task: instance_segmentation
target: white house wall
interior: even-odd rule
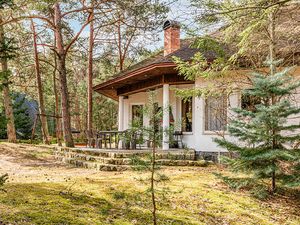
[[[133,94],[124,99],[124,118],[123,125],[124,129],[128,129],[131,121],[132,115],[132,105],[146,105],[149,97],[147,92],[141,92],[139,93]],[[170,103],[172,107],[172,111],[176,113],[176,99],[174,91],[170,90]],[[162,88],[161,88],[157,90],[156,99],[159,106],[162,107],[163,98],[162,95]],[[149,125],[149,118],[146,117],[148,116],[144,116],[144,120],[143,122],[145,126]],[[174,118],[176,118],[175,116],[174,114]]]
[[[296,115],[289,116],[288,120],[287,121],[287,125],[300,124],[300,113],[299,113]],[[293,95],[291,99],[290,99],[292,103],[298,107],[300,107],[300,88],[298,88],[294,96]],[[299,129],[297,130],[296,130],[292,132],[287,132],[287,134],[293,134],[298,133],[299,135],[300,129]]]
[[[192,111],[193,109],[193,119],[192,128],[193,132],[184,132],[183,139],[184,144],[188,147],[195,149],[198,151],[221,151],[212,140],[212,138],[217,136],[211,132],[210,133],[204,132],[204,103],[205,101],[201,98],[193,98]],[[148,100],[148,92],[141,92],[139,93],[133,94],[124,99],[124,112],[123,129],[129,129],[132,116],[132,105],[145,105]],[[179,125],[181,118],[181,99],[175,96],[175,91],[171,88],[193,88],[193,85],[182,85],[178,86],[170,86],[170,103],[172,110],[175,122],[175,126],[177,130],[182,129]],[[156,93],[157,101],[159,106],[162,107],[163,98],[162,93],[162,88],[159,88]],[[149,118],[146,116],[144,116],[144,125],[149,125]]]
[[[197,151],[208,152],[221,152],[226,151],[225,149],[218,147],[216,143],[212,140],[215,138],[220,137],[216,132],[210,131],[205,131],[205,100],[204,98],[196,97],[194,101],[195,102],[194,107],[195,105],[194,121],[195,121],[193,125],[194,130],[193,134],[194,138],[194,147]],[[230,107],[238,107],[240,103],[240,97],[238,93],[233,93],[235,94],[230,95],[228,100],[228,112],[227,110],[228,117],[231,113]],[[198,88],[204,87],[205,83],[201,79],[197,79],[195,83],[195,87]],[[225,135],[228,139],[228,135],[225,134]]]
[[[219,147],[214,143],[213,139],[219,136],[211,131],[205,131],[205,100],[202,98],[195,97],[197,98],[193,98],[193,121],[192,128],[193,132],[183,133],[183,141],[186,146],[194,149],[198,151],[207,152],[222,152],[226,150]],[[135,104],[147,104],[148,96],[147,92],[141,92],[135,94],[129,95],[127,99],[124,99],[124,115],[123,128],[128,129],[130,124],[131,116],[131,106]],[[175,125],[179,123],[181,119],[181,99],[177,97],[172,89],[175,86],[170,86],[170,103],[175,121]],[[239,107],[241,98],[240,93],[234,93],[229,97],[229,101],[228,114],[232,114],[229,108]],[[162,94],[162,88],[157,90],[157,101],[160,107],[162,106],[163,97]],[[295,104],[300,105],[300,88],[295,97]],[[205,86],[205,83],[200,79],[195,82],[195,87]],[[300,114],[297,118],[291,119],[287,123],[296,122],[300,123]],[[144,115],[144,125],[149,125],[149,119]],[[181,85],[176,88],[190,88],[194,86],[192,86]],[[225,136],[229,139],[228,135]]]

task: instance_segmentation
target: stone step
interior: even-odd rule
[[[131,163],[131,159],[129,158],[113,158],[94,156],[84,154],[72,153],[69,152],[64,154],[60,153],[54,155],[59,159],[62,158],[67,158],[79,160],[91,162],[95,162],[104,164],[123,165],[128,165]]]
[[[144,157],[148,156],[150,153],[150,151],[140,150],[142,151],[134,150],[136,151],[128,150],[116,150],[116,152],[104,150],[95,150],[85,149],[67,148],[63,147],[61,148],[57,148],[55,152],[57,154],[61,154],[65,155],[69,153],[70,154],[81,154],[88,155],[92,157],[111,158],[131,158],[135,156]],[[158,159],[162,159],[183,160],[194,160],[195,158],[195,151],[193,150],[186,150],[188,151],[174,152],[170,151],[166,152],[158,151],[156,154],[156,158]]]
[[[122,166],[130,166],[131,164],[131,159],[127,158],[118,159],[112,158],[87,158],[89,157],[88,155],[85,159],[82,155],[79,157],[57,156],[56,155],[56,159],[60,160],[66,163],[76,164],[76,162],[85,163],[88,165],[87,168],[94,168],[100,165]],[[208,166],[209,162],[202,160],[197,161],[191,160],[181,160],[161,159],[157,159],[156,162],[157,165],[166,166],[194,166],[203,167]],[[83,167],[87,167],[85,166],[80,166]],[[151,161],[145,160],[149,162]]]
[[[71,164],[77,167],[92,169],[95,169],[101,171],[124,171],[129,169],[132,167],[125,165],[119,165],[107,164],[103,164],[95,162],[91,162],[82,160],[79,160],[71,158],[64,158],[61,160],[65,163]]]
[[[150,162],[149,157],[151,150],[125,150],[83,149],[74,148],[58,147],[54,152],[56,159],[60,160],[66,163],[71,164],[77,167],[88,168],[100,170],[105,171],[121,171],[131,169],[133,168],[131,164],[132,162],[132,158],[137,157],[143,159]],[[174,150],[166,151],[157,151],[156,156],[156,164],[163,166],[198,166],[203,167],[209,164],[206,160],[198,161],[195,160],[195,150],[180,150],[182,151]]]

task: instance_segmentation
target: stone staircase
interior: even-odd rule
[[[96,149],[78,148],[56,147],[54,152],[56,159],[60,160],[66,163],[71,164],[77,167],[95,169],[103,171],[122,171],[127,170],[132,168],[131,161],[132,163],[132,158],[137,157],[147,159],[147,157],[151,151],[150,149],[146,150],[116,150]],[[179,150],[161,151],[162,150],[156,152],[156,161],[158,165],[165,166],[207,166],[208,162],[201,160],[196,160],[196,155],[194,150]]]

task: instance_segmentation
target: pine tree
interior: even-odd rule
[[[0,139],[6,139],[7,137],[7,125],[6,127],[7,122],[4,111],[4,107],[2,105],[0,108]]]
[[[0,76],[0,89],[2,93],[6,119],[5,121],[7,126],[7,134],[9,142],[16,142],[16,134],[14,120],[12,105],[12,101],[10,97],[10,82],[11,72],[8,67],[8,60],[12,59],[16,56],[16,52],[17,48],[15,46],[15,40],[11,38],[8,38],[7,39],[3,23],[3,10],[7,7],[12,7],[13,3],[12,0],[1,0],[0,3],[0,63],[1,67]]]
[[[300,136],[299,132],[300,124],[288,122],[288,118],[300,113],[300,107],[291,103],[290,98],[295,92],[296,88],[300,87],[300,82],[296,80],[288,74],[291,68],[287,68],[272,75],[270,74],[254,73],[251,78],[253,85],[251,88],[244,90],[244,95],[258,99],[258,104],[254,105],[254,109],[249,109],[235,108],[236,117],[228,124],[228,130],[231,136],[237,139],[233,141],[218,138],[214,140],[221,146],[225,148],[229,151],[238,153],[239,157],[232,159],[227,158],[227,162],[232,169],[237,172],[244,172],[250,174],[253,180],[260,181],[267,179],[271,179],[271,193],[274,193],[278,182],[288,185],[299,185],[299,155],[300,149],[297,149],[294,144],[300,140]]]
[[[14,113],[15,121],[15,125],[17,133],[18,138],[21,139],[28,139],[30,138],[33,124],[32,121],[28,112],[28,106],[29,102],[25,97],[24,95],[17,93],[13,95],[14,101],[13,109]]]
[[[16,131],[17,135],[19,139],[28,139],[30,138],[33,124],[33,122],[29,114],[29,107],[28,105],[32,103],[33,102],[31,102],[25,98],[25,96],[19,93],[14,93],[12,94],[13,104],[13,112]],[[5,139],[7,138],[7,134],[6,119],[4,111],[4,107],[0,107],[0,139]]]

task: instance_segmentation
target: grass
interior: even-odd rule
[[[38,168],[20,164],[21,172],[24,168],[25,174],[10,174],[10,182],[5,185],[6,192],[0,192],[0,224],[45,224],[113,224],[117,225],[138,224],[151,224],[151,203],[146,190],[148,186],[136,180],[147,175],[139,172],[129,171],[116,173],[112,172],[96,172],[92,170],[66,167],[52,167],[48,168],[42,167]],[[223,185],[212,173],[223,169],[214,166],[206,168],[167,168],[162,171],[171,179],[165,186],[169,189],[163,196],[159,194],[159,224],[271,224],[300,224],[300,210],[299,199],[293,199],[276,196],[266,201],[261,201],[252,197],[246,192],[236,192]],[[46,154],[43,150],[43,154],[37,154],[39,158]],[[5,171],[0,167],[0,175]],[[45,173],[45,179],[41,174]]]
[[[76,179],[71,182],[61,183],[10,183],[6,185],[7,193],[0,193],[0,217],[3,223],[32,224],[151,224],[150,203],[144,191],[146,187],[134,181],[132,172],[127,172],[121,175],[113,175],[106,179]],[[160,224],[299,224],[299,218],[298,212],[286,203],[276,207],[270,202],[262,202],[243,193],[235,192],[214,185],[217,181],[203,169],[197,170],[178,171],[174,168],[176,174],[169,185],[170,191],[167,195],[159,214]]]

